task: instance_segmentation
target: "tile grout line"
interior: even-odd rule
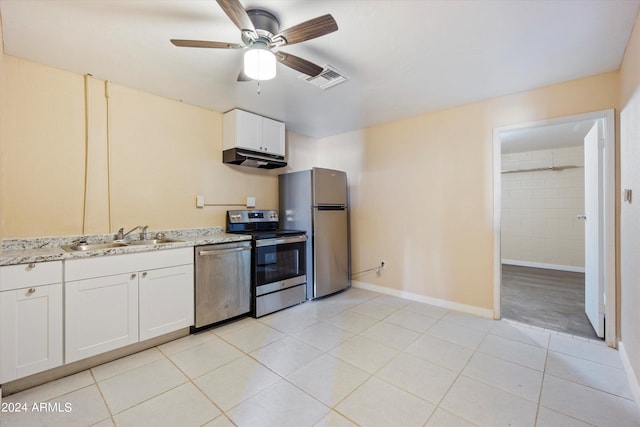
[[[90,375],[96,387],[109,414],[108,420],[109,418],[115,426],[115,421],[113,417],[113,413],[110,407],[107,402],[102,390],[98,382],[95,377],[92,369],[88,369]],[[103,420],[99,421],[100,422]]]
[[[548,350],[548,346],[545,350],[545,356],[540,387],[538,395],[536,412],[534,421],[534,425],[537,425],[538,419],[539,417],[542,399],[542,395],[544,387],[544,382],[547,369],[549,349]],[[548,344],[550,344],[550,336],[549,340]]]
[[[473,351],[471,355],[456,375],[456,377],[451,383],[451,384],[443,395],[438,404],[436,408],[440,408],[440,406],[443,402],[454,386],[463,375],[464,370],[478,350],[479,346],[485,340],[488,333],[485,333],[482,341]],[[463,417],[459,414],[452,414],[455,416],[468,422],[472,424],[477,425],[476,423]],[[487,384],[488,386],[501,390],[498,388]],[[481,381],[484,385],[485,383]],[[443,407],[442,409],[446,411]]]

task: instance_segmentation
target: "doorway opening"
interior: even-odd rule
[[[615,276],[614,215],[615,209],[614,116],[613,109],[596,112],[494,129],[494,318],[503,317],[546,328],[589,338],[601,337],[611,346],[615,346]]]

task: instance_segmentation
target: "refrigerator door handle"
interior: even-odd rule
[[[346,205],[319,205],[313,207],[321,211],[333,211],[346,210]]]

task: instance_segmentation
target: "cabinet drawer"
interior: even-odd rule
[[[4,291],[62,282],[62,261],[52,261],[39,263],[23,264],[0,267],[0,291]]]

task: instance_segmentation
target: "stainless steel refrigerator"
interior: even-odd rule
[[[332,294],[350,286],[350,268],[347,175],[342,171],[320,168],[313,169],[279,175],[279,193],[280,229],[303,230],[307,232],[307,299],[312,299]]]

